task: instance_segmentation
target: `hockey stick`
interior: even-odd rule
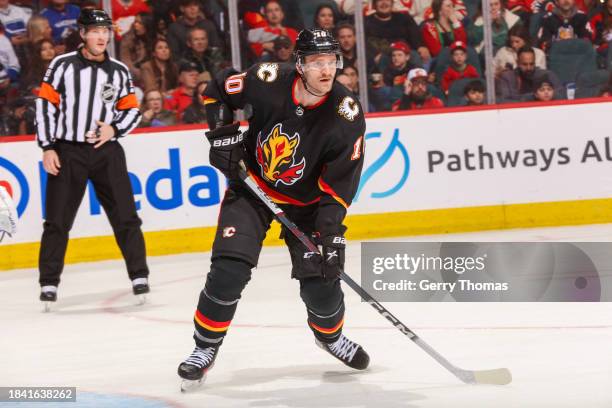
[[[405,335],[439,363],[462,381],[469,384],[485,384],[504,385],[508,384],[513,380],[510,371],[506,368],[487,370],[468,370],[462,369],[452,364],[406,326],[367,292],[349,276],[345,272],[341,272],[340,278],[379,313],[383,316],[401,332]],[[269,197],[247,172],[244,162],[240,161],[239,175],[248,187],[273,213],[280,222],[305,245],[309,251],[320,254],[318,247],[289,219],[281,208],[275,203]]]

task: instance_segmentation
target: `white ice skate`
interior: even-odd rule
[[[144,305],[147,301],[147,295],[150,291],[150,289],[147,278],[137,278],[132,281],[133,294],[137,297],[137,301],[139,305]]]
[[[41,293],[39,298],[43,303],[43,312],[47,313],[51,311],[51,306],[56,302],[57,298],[57,286],[43,286],[41,289]]]

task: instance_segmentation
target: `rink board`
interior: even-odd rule
[[[367,118],[365,163],[360,187],[347,219],[350,239],[511,228],[612,222],[612,130],[608,120],[612,105],[609,101],[537,107],[446,112],[420,115],[378,115]],[[208,164],[208,152],[202,129],[190,127],[135,134],[121,141],[126,151],[135,198],[146,236],[148,254],[155,255],[209,250],[211,246],[221,198],[226,186],[224,177]],[[40,151],[31,138],[17,138],[0,144],[0,183],[11,190],[20,215],[17,235],[0,243],[0,270],[36,266],[42,225],[46,176],[42,168]],[[109,225],[92,189],[88,188],[71,232],[67,263],[120,257]],[[277,226],[268,237],[267,244],[279,244]]]

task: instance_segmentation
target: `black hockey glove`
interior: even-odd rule
[[[210,164],[221,171],[227,178],[237,178],[239,162],[244,157],[243,134],[238,130],[241,123],[235,122],[231,124],[218,127],[215,129],[206,133],[206,136],[209,141],[211,146],[209,156]]]
[[[331,235],[320,238],[320,243],[322,247],[322,257],[323,255],[322,270],[324,279],[328,281],[333,281],[339,278],[344,269],[345,253],[346,239],[341,235]]]

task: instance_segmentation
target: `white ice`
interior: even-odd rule
[[[68,265],[63,275],[54,312],[42,313],[36,269],[0,272],[0,386],[77,386],[77,404],[64,403],[53,406],[210,407],[453,407],[612,407],[612,303],[386,303],[387,308],[453,363],[464,368],[479,369],[509,367],[515,380],[509,386],[471,386],[462,384],[345,287],[347,310],[344,334],[363,345],[371,357],[371,367],[363,372],[352,371],[315,346],[298,292],[298,282],[289,279],[289,261],[286,249],[265,247],[254,277],[245,291],[229,333],[204,387],[190,394],[180,394],[176,367],[192,351],[193,314],[209,263],[209,253],[149,258],[152,289],[148,305],[136,306],[122,260]],[[420,241],[611,241],[612,225],[605,225],[501,231],[394,239]],[[359,244],[354,242],[347,250],[348,273],[359,280]],[[43,407],[44,403],[13,405]]]

